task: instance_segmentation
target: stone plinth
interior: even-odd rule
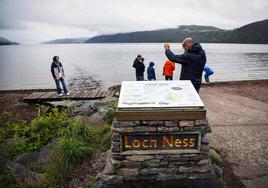
[[[189,121],[173,121],[123,122],[114,121],[112,127],[112,137],[111,152],[107,160],[106,168],[103,173],[100,179],[93,187],[125,187],[204,187],[218,187],[217,178],[211,164],[209,156],[209,142],[204,136],[211,131],[207,120],[191,120]]]

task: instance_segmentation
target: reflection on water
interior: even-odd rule
[[[158,43],[154,44],[68,44],[46,45],[38,45],[0,46],[0,89],[19,89],[42,88],[54,88],[54,82],[51,76],[50,70],[51,58],[55,55],[59,55],[65,69],[67,83],[71,89],[89,89],[109,86],[120,83],[124,80],[135,80],[135,73],[132,65],[133,61],[137,54],[142,54],[145,58],[145,65],[148,66],[151,61],[155,62],[156,76],[158,80],[163,80],[162,71],[163,64],[166,59],[162,44]],[[207,64],[213,68],[216,73],[211,77],[211,81],[248,80],[253,79],[268,79],[268,45],[238,44],[202,44],[207,54]],[[176,53],[182,53],[182,49],[180,44],[171,44],[171,49]],[[179,79],[180,65],[176,64],[175,79]]]
[[[78,66],[74,66],[74,76],[69,79],[68,82],[69,83],[68,85],[70,90],[90,90],[98,88],[101,88],[101,85],[100,81],[94,79],[93,76],[89,75],[86,71]]]

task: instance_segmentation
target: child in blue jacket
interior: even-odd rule
[[[152,62],[150,62],[149,67],[147,69],[147,77],[149,81],[156,80],[155,71],[154,67],[154,63]]]
[[[204,74],[205,81],[208,85],[210,83],[209,76],[213,74],[214,74],[214,72],[209,66],[205,66],[204,68],[205,76]]]

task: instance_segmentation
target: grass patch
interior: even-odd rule
[[[36,161],[33,162],[27,165],[27,168],[32,171],[42,174],[45,173],[46,169],[47,168],[43,165],[38,165]]]
[[[222,162],[222,160],[220,156],[216,150],[212,148],[212,149],[209,150],[209,155],[211,159],[212,163],[213,164],[217,164],[215,165],[221,166]]]
[[[17,182],[16,181],[14,178],[14,177],[7,173],[7,174],[0,175],[0,187],[3,188],[13,188],[15,187]]]
[[[62,136],[58,141],[55,146],[53,152],[55,157],[53,163],[49,168],[47,172],[47,176],[50,183],[50,185],[62,187],[64,183],[64,180],[71,176],[74,169],[82,162],[83,158],[89,155],[96,154],[100,153],[107,150],[110,146],[111,136],[110,129],[110,125],[104,125],[96,127],[88,127],[80,118],[76,118],[68,127],[61,132]]]
[[[101,152],[105,151],[109,148],[111,139],[110,132],[110,126],[106,125],[98,127],[89,127],[79,118],[74,120],[72,124],[62,132],[62,137],[58,141],[55,146],[53,152],[54,159],[53,160],[53,164],[51,164],[46,173],[47,175],[47,181],[49,184],[49,186],[63,187],[65,180],[69,178],[72,174],[73,170],[82,162],[83,158],[89,155],[93,154],[97,154]]]
[[[114,118],[116,114],[116,110],[118,103],[118,101],[110,101],[112,102],[107,102],[105,105],[107,109],[107,111],[105,115],[104,114],[104,119],[108,124],[112,124]]]
[[[85,143],[76,138],[62,138],[57,144],[55,148],[55,153],[61,157],[64,163],[74,166],[80,162],[85,155],[89,153],[89,151],[90,147]]]

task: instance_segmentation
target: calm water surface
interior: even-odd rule
[[[100,87],[105,88],[120,83],[124,80],[135,80],[135,73],[132,65],[133,61],[137,54],[142,54],[145,58],[145,65],[148,66],[151,61],[155,62],[156,76],[158,80],[163,80],[162,71],[163,64],[166,59],[163,48],[163,44],[154,44],[62,44],[40,45],[0,46],[0,90],[9,89],[55,88],[54,80],[52,79],[50,71],[51,59],[54,55],[58,55],[65,69],[67,83],[71,89],[88,89],[92,87]],[[238,44],[201,44],[207,53],[207,65],[211,66],[216,73],[211,77],[211,81],[250,80],[255,79],[268,79],[268,45]],[[178,54],[183,52],[180,44],[171,44],[171,49]],[[179,79],[180,65],[176,63],[175,79]]]

